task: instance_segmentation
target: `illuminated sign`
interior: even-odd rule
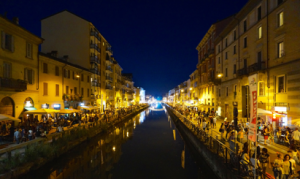
[[[288,110],[286,109],[288,108],[284,107],[275,106],[274,109],[274,111],[286,112]]]
[[[54,104],[53,107],[55,109],[60,109],[61,107],[61,105],[59,104]]]
[[[49,104],[45,103],[44,105],[43,103],[41,107],[44,109],[48,109],[49,108]]]

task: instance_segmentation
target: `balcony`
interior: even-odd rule
[[[113,55],[113,50],[112,52],[111,46],[107,46],[109,47],[106,47],[106,52],[110,54],[111,55]]]
[[[112,86],[108,85],[106,85],[106,89],[108,90],[112,90],[113,89]]]
[[[94,36],[95,37],[100,41],[101,41],[101,39],[98,35],[98,32],[91,30],[90,32],[90,36]]]
[[[208,69],[212,69],[216,67],[215,66],[214,62],[211,62],[213,63],[208,65]]]
[[[90,48],[96,49],[99,53],[101,53],[101,49],[95,44],[91,43],[90,46]]]
[[[237,72],[237,76],[240,77],[245,76],[243,75],[248,75],[248,72],[247,68],[242,68],[244,69],[239,69]]]
[[[212,57],[213,56],[215,52],[214,49],[210,49],[208,52],[209,57]]]
[[[209,56],[207,52],[204,56],[204,60],[208,60],[209,58]]]
[[[259,65],[259,63],[255,63],[249,66],[248,69],[248,73],[253,73],[258,71],[263,70],[266,68],[265,63],[263,60]]]
[[[113,63],[113,59],[112,61],[111,57],[107,57],[106,60],[108,62]]]
[[[117,79],[117,83],[123,84],[121,80]]]
[[[19,79],[4,78],[0,78],[0,90],[3,91],[9,91],[11,90],[16,91],[23,91],[27,90],[27,82]]]
[[[109,76],[106,76],[106,80],[111,81],[113,81],[113,78]]]
[[[101,71],[95,68],[91,68],[90,71],[92,73],[100,76],[101,75]]]
[[[92,81],[92,86],[97,87],[101,87],[101,83],[99,83],[96,81]]]
[[[112,68],[108,67],[106,67],[106,71],[109,72],[113,72]]]
[[[95,63],[100,64],[100,59],[97,58],[97,56],[90,56],[90,61],[91,63]]]

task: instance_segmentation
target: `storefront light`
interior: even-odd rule
[[[30,101],[26,101],[25,107],[32,107],[32,105]]]
[[[282,112],[286,112],[287,110],[287,108],[285,107],[275,106],[274,109],[275,111]]]

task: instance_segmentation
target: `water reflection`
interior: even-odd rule
[[[26,179],[37,178],[57,179],[82,178],[98,178],[100,179],[123,178],[200,178],[203,174],[204,178],[214,178],[211,174],[206,176],[207,169],[200,170],[190,152],[185,149],[185,144],[175,127],[173,129],[172,120],[166,111],[154,111],[149,109],[142,112],[138,115],[124,123],[116,126],[106,135],[100,135],[77,147],[73,150],[45,166],[22,177]],[[167,123],[165,118],[169,118]]]

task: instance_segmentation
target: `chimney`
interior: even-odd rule
[[[51,51],[51,56],[58,58],[57,57],[58,52],[56,51]]]
[[[64,55],[63,58],[63,60],[68,61],[69,58],[68,55]]]
[[[13,22],[18,25],[19,25],[19,18],[17,17],[13,17]]]

